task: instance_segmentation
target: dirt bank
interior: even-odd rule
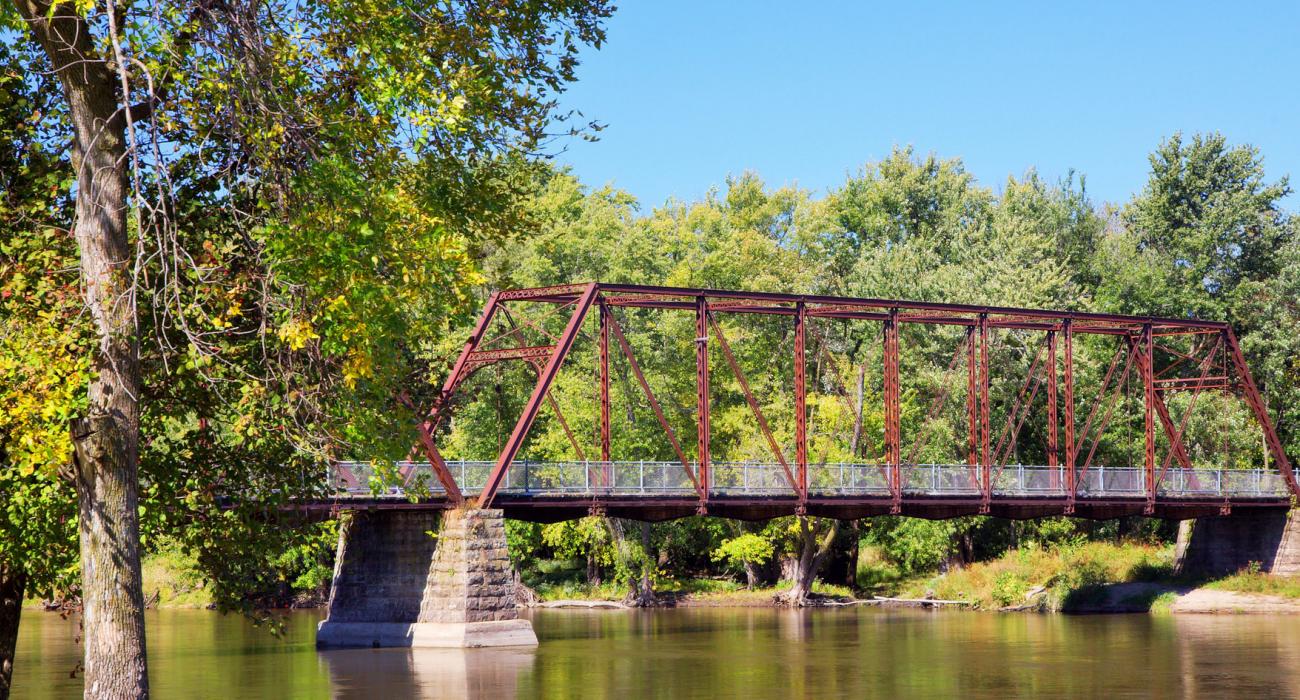
[[[1193,613],[1243,614],[1300,614],[1300,600],[1279,596],[1255,593],[1248,593],[1200,588],[1181,593],[1169,607],[1169,611],[1176,614]]]
[[[1222,590],[1211,588],[1173,585],[1164,583],[1135,582],[1094,587],[1074,592],[1066,601],[1063,612],[1083,614],[1154,612],[1176,614],[1300,614],[1300,599],[1257,593]]]

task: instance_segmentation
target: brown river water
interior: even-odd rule
[[[423,650],[404,649],[316,651],[313,632],[320,612],[289,614],[286,635],[277,638],[237,617],[196,610],[149,611],[147,619],[151,687],[156,698],[606,698],[615,700],[701,698],[1017,698],[1243,698],[1300,697],[1300,617],[1225,615],[1128,615],[1078,616],[863,609],[793,611],[762,608],[691,608],[653,611],[535,611],[530,614],[541,642],[537,649]],[[13,698],[79,698],[77,624],[50,613],[24,612]]]

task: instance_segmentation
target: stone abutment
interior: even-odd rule
[[[1290,576],[1300,575],[1300,518],[1292,511],[1278,509],[1260,513],[1236,513],[1227,516],[1207,517],[1182,521],[1179,528],[1175,565],[1178,572],[1193,575],[1215,576],[1229,574],[1257,565],[1261,571]]]

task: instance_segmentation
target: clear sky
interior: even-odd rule
[[[1123,202],[1144,185],[1149,151],[1174,131],[1222,131],[1232,143],[1252,143],[1262,150],[1269,179],[1288,174],[1300,186],[1300,2],[903,2],[740,2],[625,0],[608,26],[608,44],[588,52],[564,104],[608,125],[597,143],[570,142],[558,159],[591,186],[613,183],[654,207],[670,196],[694,200],[731,173],[755,170],[771,185],[796,184],[823,194],[865,163],[885,156],[896,143],[947,157],[961,157],[981,183],[1000,189],[1006,177],[1034,167],[1053,180],[1073,169],[1084,174],[1094,201]],[[1300,199],[1293,194],[1286,202],[1293,211]]]

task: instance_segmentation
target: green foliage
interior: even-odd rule
[[[1300,584],[1293,577],[1270,574],[1262,571],[1259,562],[1252,562],[1246,567],[1232,575],[1204,583],[1203,587],[1210,589],[1279,596],[1293,599],[1300,598]]]
[[[213,603],[210,592],[205,587],[201,573],[192,559],[186,556],[180,548],[173,543],[164,543],[142,557],[142,586],[146,600],[154,599],[156,607],[205,607]]]
[[[332,565],[338,538],[337,522],[328,521],[311,528],[307,536],[283,550],[272,562],[272,567],[282,581],[287,581],[294,592],[317,593],[327,590],[332,578],[333,570]]]
[[[1265,179],[1260,151],[1250,146],[1229,146],[1225,137],[1218,134],[1196,135],[1185,141],[1180,133],[1168,139],[1150,156],[1151,174],[1144,191],[1124,210],[1124,219],[1140,250],[1152,252],[1160,264],[1162,291],[1172,292],[1158,297],[1134,296],[1122,301],[1133,307],[1177,317],[1189,313],[1208,318],[1232,317],[1232,293],[1241,283],[1269,278],[1279,273],[1279,252],[1296,238],[1290,217],[1281,209],[1280,200],[1291,191],[1286,177],[1269,184]]]
[[[1036,586],[1044,590],[1033,601],[1045,609],[1058,610],[1068,602],[1077,605],[1096,595],[1104,584],[1171,580],[1172,574],[1172,549],[1131,543],[1120,545],[1110,542],[1088,542],[1082,544],[1048,548],[1035,546],[1009,551],[996,558],[950,570],[933,578],[907,583],[901,594],[908,596],[932,595],[937,598],[970,601],[983,610],[1032,603],[1025,598]]]
[[[542,525],[531,522],[507,519],[505,525],[508,549],[513,566],[517,569],[523,569],[531,563],[540,561],[543,548]]]
[[[588,188],[567,172],[551,172],[532,157],[555,130],[573,126],[554,107],[584,45],[600,46],[610,6],[600,0],[441,5],[424,11],[344,0],[308,4],[280,1],[248,5],[125,4],[124,47],[162,87],[141,138],[153,127],[168,138],[165,168],[138,173],[150,188],[168,173],[167,224],[144,220],[133,239],[147,247],[161,230],[170,248],[140,270],[141,332],[146,341],[142,464],[145,537],[171,543],[197,562],[223,606],[246,607],[245,592],[276,584],[310,588],[328,578],[329,532],[282,521],[276,507],[295,497],[319,495],[321,462],[333,456],[400,459],[412,443],[415,414],[396,397],[427,407],[486,290],[594,280],[1215,317],[1233,320],[1290,447],[1300,446],[1300,312],[1300,243],[1281,203],[1289,183],[1265,179],[1259,152],[1215,136],[1175,137],[1158,146],[1147,187],[1115,217],[1096,210],[1080,177],[1046,183],[1033,169],[994,190],[976,181],[961,162],[902,148],[864,167],[823,199],[793,187],[770,188],[753,172],[732,177],[696,202],[670,201],[647,210],[625,191]],[[88,366],[69,223],[70,168],[60,146],[67,126],[37,55],[6,45],[0,80],[0,164],[7,175],[0,216],[0,415],[0,557],[24,557],[42,587],[65,586],[73,573],[71,487],[56,474],[68,457],[66,422],[81,411]],[[585,560],[621,585],[661,565],[679,577],[791,555],[800,543],[797,521],[785,518],[748,533],[714,519],[690,518],[656,526],[649,551],[610,521],[590,518],[551,526],[511,523],[508,534],[516,567],[546,560]],[[865,541],[879,552],[879,583],[1018,551],[1067,551],[1120,531],[1057,519],[1021,524],[969,517],[936,522],[884,517],[870,523]],[[879,334],[869,323],[822,328],[812,375],[810,461],[817,465],[875,460],[885,441],[879,372],[866,373],[860,417],[852,405],[857,372],[880,364]],[[956,382],[941,371],[962,333],[906,329],[902,433],[931,432],[916,462],[964,462],[963,386],[927,425],[930,400]],[[679,437],[694,433],[694,329],[691,318],[618,311],[634,351]],[[780,446],[793,443],[792,368],[785,319],[724,317],[721,324]],[[443,441],[449,458],[494,456],[535,376],[528,368],[481,371]],[[614,360],[614,452],[618,459],[676,460],[625,362]],[[773,459],[734,377],[714,374],[712,455],[716,462]],[[1259,434],[1245,413],[1208,397],[1188,424],[1188,445],[1197,464],[1223,460],[1211,446],[1228,444],[1234,465],[1255,463]],[[596,350],[584,337],[550,391],[582,442],[596,431],[589,372]],[[536,461],[579,458],[550,408],[543,410],[521,455]],[[1098,447],[1097,463],[1122,464],[1137,452],[1135,401],[1127,400]],[[1033,355],[1028,335],[1006,332],[991,351],[994,376],[1024,376]],[[1080,385],[1103,372],[1114,346],[1089,338],[1075,348]],[[1079,586],[1120,575],[1105,563],[1084,556],[1060,585]],[[990,602],[1009,601],[1034,579],[1018,570],[994,575]],[[1044,437],[1030,424],[1011,459],[1045,464]],[[993,386],[994,424],[1001,424],[1016,387]],[[172,277],[161,274],[182,251],[195,263]],[[105,8],[84,2],[88,26],[97,30]],[[1148,528],[1142,538],[1156,542],[1168,533]]]
[[[1016,571],[1002,571],[994,578],[992,590],[990,594],[993,601],[998,607],[1004,607],[1022,603],[1030,587],[1029,583]]]
[[[614,560],[611,535],[608,528],[601,518],[589,516],[578,520],[564,521],[543,526],[541,530],[541,539],[559,558],[572,559],[582,557],[591,557],[603,565],[611,565]]]
[[[145,546],[164,541],[194,563],[220,607],[250,610],[269,590],[317,587],[328,579],[333,527],[293,522],[280,508],[294,499],[322,496],[323,461],[340,456],[401,457],[414,441],[414,414],[399,404],[414,377],[440,367],[455,350],[447,329],[470,310],[482,246],[533,227],[527,204],[540,145],[568,124],[555,99],[574,78],[580,49],[603,42],[602,22],[613,10],[601,0],[444,4],[420,9],[344,0],[326,3],[80,3],[66,21],[99,52],[119,48],[131,63],[130,75],[118,75],[118,61],[107,62],[111,84],[98,87],[132,101],[132,194],[118,205],[130,208],[143,377],[140,506]],[[68,421],[83,412],[94,344],[86,332],[71,227],[68,107],[28,24],[4,13],[10,40],[0,48],[0,402],[0,558],[19,561],[36,592],[68,587],[75,576],[75,497],[58,472],[69,460]],[[427,406],[432,386],[413,390],[415,404]]]
[[[903,578],[903,574],[898,567],[885,557],[882,549],[866,538],[862,538],[860,546],[855,582],[858,589],[877,594],[887,595],[895,591],[896,587]]]
[[[76,559],[76,501],[71,483],[59,474],[58,467],[69,461],[68,421],[84,409],[90,343],[80,305],[75,243],[62,223],[69,214],[71,170],[65,150],[52,136],[63,124],[53,77],[25,70],[34,55],[23,46],[0,44],[0,173],[0,304],[0,454],[0,560],[26,573],[29,595],[48,597],[74,589],[79,570]]]
[[[954,547],[953,539],[956,534],[956,523],[950,520],[934,521],[912,518],[900,518],[894,523],[879,528],[873,522],[868,536],[870,541],[882,547],[888,557],[906,573],[935,569],[949,557]]]
[[[1300,293],[1300,249],[1280,200],[1288,185],[1264,180],[1257,151],[1212,137],[1162,143],[1153,158],[1152,182],[1119,216],[1093,205],[1081,176],[1048,183],[1032,169],[995,191],[978,183],[960,161],[900,149],[865,167],[822,200],[792,188],[769,189],[751,172],[732,178],[696,202],[671,201],[646,211],[627,193],[609,188],[589,190],[564,171],[543,176],[536,204],[543,234],[491,247],[483,271],[490,287],[536,286],[592,279],[645,284],[675,284],[1135,313],[1197,314],[1233,319],[1286,439],[1296,442],[1291,426],[1300,424],[1299,317],[1292,302]],[[1014,549],[1056,550],[1104,539],[1151,543],[1167,541],[1171,531],[1154,521],[1128,519],[1098,524],[1059,518],[1020,522],[970,517],[934,522],[902,518],[873,518],[864,540],[880,557],[866,580],[883,585],[943,567],[997,558]],[[818,330],[829,358],[819,358],[809,395],[812,463],[872,460],[883,448],[878,328],[848,324]],[[902,408],[903,435],[918,435],[934,395],[954,387],[915,461],[957,464],[966,461],[964,386],[942,371],[961,339],[960,330],[923,331],[905,326]],[[677,436],[693,434],[695,367],[680,360],[694,352],[692,319],[619,310],[620,322]],[[723,316],[719,319],[779,444],[793,441],[792,367],[774,358],[789,356],[788,337],[779,320]],[[1259,433],[1238,401],[1203,395],[1188,424],[1185,442],[1195,464],[1251,465],[1259,461]],[[503,371],[478,386],[449,437],[449,453],[468,458],[493,454],[533,375]],[[676,458],[630,373],[614,352],[614,453],[617,459],[672,460]],[[716,461],[772,460],[771,452],[729,371],[714,374],[711,451]],[[670,574],[705,573],[731,562],[701,559],[738,535],[729,527],[691,518],[656,526],[655,543]],[[551,390],[579,439],[596,431],[589,373],[595,350],[580,337],[570,361],[574,372],[561,372]],[[1094,464],[1124,465],[1142,460],[1140,401],[1132,396],[1118,403],[1114,419],[1098,444]],[[1000,331],[991,351],[994,377],[1025,377],[1039,336]],[[576,459],[560,424],[544,410],[523,450],[534,460]],[[1075,348],[1076,385],[1096,386],[1116,348],[1112,339],[1077,338]],[[1046,464],[1042,425],[1028,423],[1009,461]],[[790,519],[769,523],[761,534],[787,556],[798,548]],[[998,382],[991,387],[993,423],[1000,426],[1019,386]],[[865,364],[861,443],[852,449],[854,379]],[[1183,272],[1197,247],[1213,238],[1228,246]],[[1107,567],[1084,559],[1076,576],[1115,576]],[[1157,564],[1124,572],[1138,579],[1161,575]],[[1186,410],[1188,396],[1169,395],[1171,412]],[[1182,211],[1177,203],[1184,196],[1211,203]],[[813,480],[833,478],[833,471],[813,469]]]
[[[745,564],[756,565],[762,565],[769,561],[774,553],[774,546],[770,539],[756,533],[745,533],[738,536],[724,541],[712,554],[714,561],[723,563],[734,569],[741,569]]]

